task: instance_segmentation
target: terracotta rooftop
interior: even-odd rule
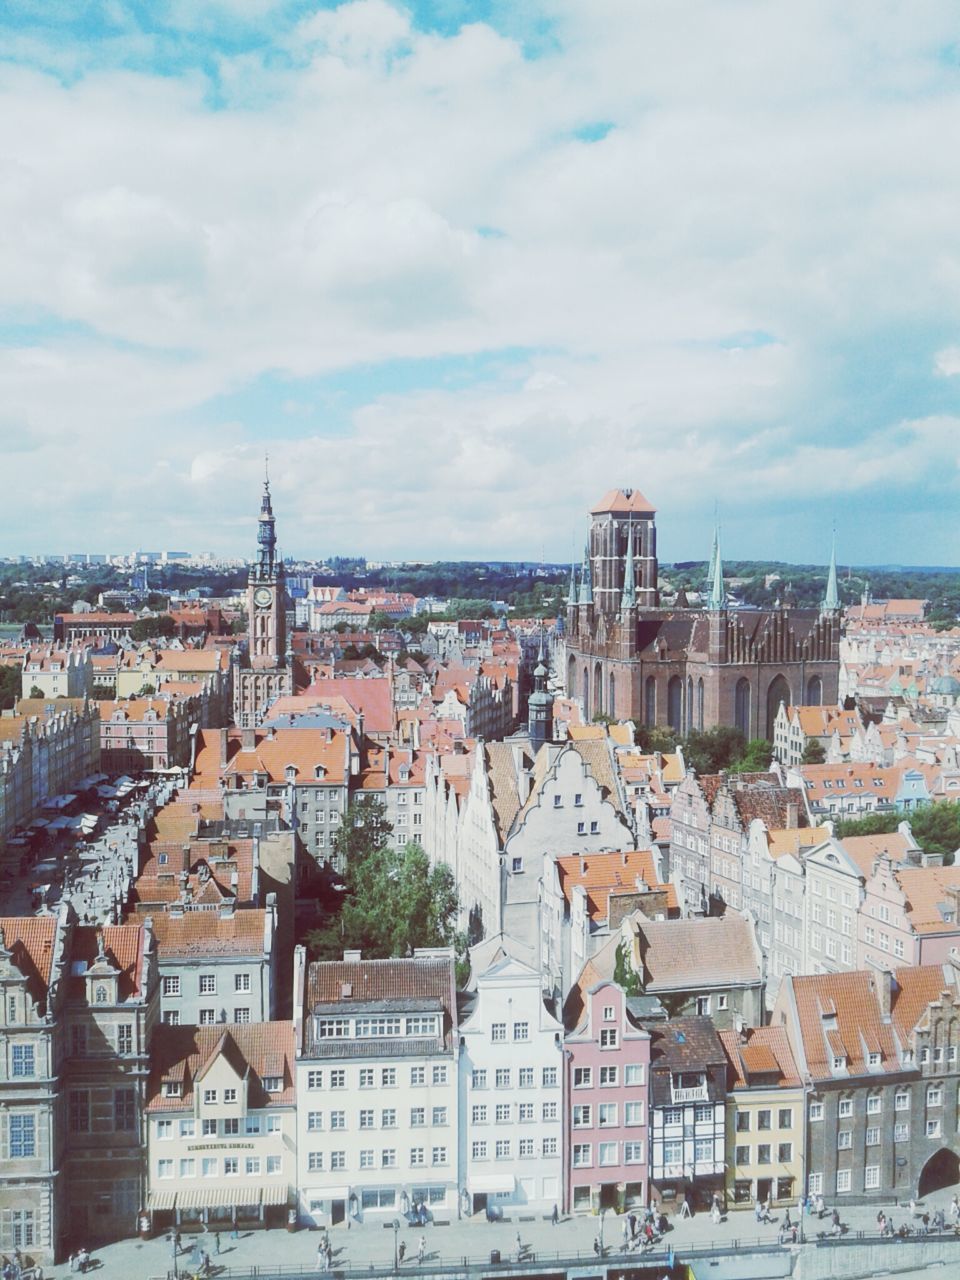
[[[655,515],[655,509],[638,489],[610,489],[591,510],[591,514],[603,514],[607,513],[622,514],[632,513],[637,515],[650,516]]]
[[[896,878],[907,898],[906,913],[913,931],[922,935],[957,932],[960,928],[957,898],[954,891],[960,890],[960,866],[955,865],[940,867],[901,867],[896,869]],[[948,921],[945,915],[951,915],[952,919]]]
[[[641,878],[650,889],[667,890],[667,907],[678,908],[674,884],[661,884],[657,882],[654,860],[651,850],[637,850],[619,853],[596,853],[558,857],[556,863],[562,892],[569,906],[574,888],[579,885],[585,889],[590,918],[596,924],[607,920],[610,892],[618,890],[635,890],[637,877]]]
[[[189,911],[177,916],[168,912],[158,912],[153,918],[153,930],[158,946],[161,963],[166,958],[205,958],[209,956],[236,955],[263,955],[267,911],[257,908],[238,909],[226,917],[211,911]]]
[[[734,1030],[720,1031],[719,1035],[730,1066],[728,1088],[743,1089],[760,1083],[759,1077],[776,1077],[775,1082],[779,1087],[787,1088],[800,1087],[801,1081],[785,1029],[778,1026],[767,1026],[748,1029],[739,1034]]]
[[[241,1075],[250,1069],[248,1107],[255,1110],[271,1106],[292,1106],[295,1098],[293,1024],[289,1021],[241,1024],[218,1024],[207,1026],[173,1026],[161,1024],[155,1028],[151,1046],[151,1071],[147,1088],[147,1110],[152,1111],[194,1111],[194,1085],[218,1056],[225,1055]],[[163,1090],[164,1081],[181,1083],[182,1097],[164,1097]],[[283,1085],[282,1092],[267,1094],[262,1081],[271,1077],[280,1078]]]
[[[52,916],[31,917],[0,917],[0,926],[6,947],[11,953],[14,964],[27,979],[27,989],[34,1002],[45,1001],[52,974],[53,949],[58,921]]]
[[[116,926],[98,926],[79,925],[74,928],[70,949],[71,962],[84,962],[87,967],[94,963],[98,953],[98,934],[102,931],[105,957],[121,972],[117,990],[120,1000],[135,998],[143,994],[140,987],[145,939],[144,927],[139,924],[127,924]],[[86,991],[82,974],[72,973],[67,983],[71,997],[82,997]]]

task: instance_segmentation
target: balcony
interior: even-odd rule
[[[671,1097],[672,1103],[678,1105],[688,1103],[708,1102],[708,1089],[705,1083],[697,1086],[684,1088],[671,1087]]]

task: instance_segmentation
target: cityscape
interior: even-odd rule
[[[21,0],[0,10],[0,430],[6,469],[0,541],[0,1280],[203,1280],[537,1280],[917,1280],[960,1271],[960,334],[955,168],[943,162],[960,114],[957,12],[940,0],[789,4],[784,0],[150,0]]]

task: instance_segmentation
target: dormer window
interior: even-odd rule
[[[95,987],[95,1003],[100,1004],[104,1004],[108,1003],[108,988],[104,985],[100,984]]]
[[[316,764],[314,771],[314,775],[315,779],[320,780],[324,779],[327,775],[327,770],[325,766],[321,764]]]
[[[272,1076],[262,1078],[263,1082],[264,1088],[267,1093],[277,1093],[282,1092],[282,1077]]]
[[[881,1054],[877,1052],[871,1052],[868,1056],[868,1065],[872,1068],[878,1068],[881,1064]]]
[[[840,1071],[844,1069],[846,1065],[846,1060],[844,1056],[834,1055],[832,1059],[832,1067],[834,1071]]]
[[[163,1096],[169,1098],[180,1098],[183,1096],[182,1087],[182,1082],[178,1081],[163,1081]]]

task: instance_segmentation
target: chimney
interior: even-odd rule
[[[346,963],[359,963],[361,960],[362,951],[358,949],[354,950],[345,950],[343,954],[343,961]]]
[[[181,847],[181,876],[189,873],[191,862],[191,856],[192,852],[190,844],[186,844]]]
[[[241,744],[243,752],[253,752],[256,748],[256,730],[253,728],[243,728],[241,731]]]
[[[585,857],[581,853],[580,858],[580,875],[581,877],[585,876],[586,872],[586,861]]]
[[[626,868],[628,855],[626,851],[621,852],[621,864],[623,868]]]
[[[786,806],[786,825],[787,829],[796,829],[799,825],[798,820],[799,814],[797,802],[788,802]]]
[[[891,1019],[892,1007],[892,999],[895,983],[893,972],[889,968],[878,971],[877,980],[877,991],[882,1020],[887,1022]]]
[[[220,769],[225,768],[228,762],[228,728],[219,728],[219,735],[220,757]]]

